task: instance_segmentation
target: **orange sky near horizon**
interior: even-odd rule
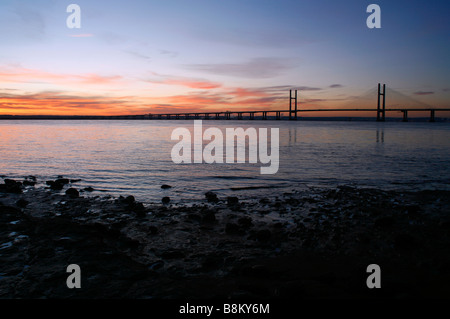
[[[169,76],[154,74],[154,79],[133,79],[118,75],[101,75],[92,73],[76,74],[55,73],[24,68],[19,66],[9,66],[0,68],[0,83],[4,83],[9,88],[0,90],[0,115],[140,115],[144,114],[202,112],[281,110],[287,110],[289,106],[289,90],[297,88],[285,86],[265,87],[229,87],[222,83],[209,81],[205,79]],[[352,102],[352,96],[345,94],[338,84],[335,88],[331,88],[299,87],[298,109],[365,108],[376,109],[376,91],[369,97]],[[368,112],[302,112],[300,116],[329,117],[360,117],[373,116]],[[408,117],[424,116],[422,112],[409,112]],[[402,117],[401,112],[388,112],[389,117]],[[450,112],[439,112],[439,116],[448,116]]]

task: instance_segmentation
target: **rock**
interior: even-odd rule
[[[227,223],[225,227],[225,231],[226,233],[231,235],[238,234],[240,233],[240,229],[238,225],[234,223]]]
[[[70,183],[76,183],[81,181],[81,179],[72,179],[71,178]]]
[[[450,220],[442,220],[439,222],[439,226],[443,229],[446,230],[450,230]]]
[[[394,240],[394,244],[397,249],[410,249],[416,246],[416,239],[411,235],[406,233],[397,234]]]
[[[241,271],[244,276],[247,276],[261,278],[267,278],[270,273],[269,269],[266,266],[262,265],[252,265],[250,266],[244,266]]]
[[[215,212],[211,210],[208,210],[203,214],[202,221],[208,223],[210,223],[216,221]]]
[[[59,179],[55,181],[46,181],[46,184],[49,185],[52,190],[62,190],[65,184],[63,179]]]
[[[31,181],[25,180],[21,183],[25,186],[35,186],[36,184],[36,182],[35,181]]]
[[[161,187],[161,189],[168,189],[172,188],[172,186],[165,184],[164,183]]]
[[[136,212],[140,212],[145,211],[145,207],[144,207],[143,203],[137,202],[135,202],[133,206],[133,210]]]
[[[16,203],[17,206],[21,208],[25,208],[29,203],[27,200],[23,199],[19,199]]]
[[[389,227],[395,224],[395,220],[393,217],[389,216],[384,216],[386,217],[381,217],[376,219],[374,224],[375,224],[376,227],[384,228]]]
[[[154,271],[160,269],[164,266],[164,262],[162,261],[157,261],[149,265],[148,269]]]
[[[289,198],[285,200],[285,203],[291,206],[298,206],[300,203],[301,202],[297,199],[293,198]]]
[[[153,235],[158,233],[158,228],[155,226],[150,226],[149,225],[148,230],[150,233],[151,234]]]
[[[13,193],[19,194],[22,193],[22,183],[9,179],[5,179],[5,184],[1,184],[0,187],[0,192]]]
[[[163,197],[162,200],[163,205],[164,204],[168,204],[170,201],[170,197]]]
[[[15,184],[19,184],[21,183],[11,179],[4,179],[4,181],[5,185],[10,186],[17,185]]]
[[[130,195],[126,197],[123,201],[125,204],[130,205],[134,204],[135,203],[135,199],[134,196]]]
[[[249,217],[242,217],[238,220],[239,226],[240,224],[243,228],[247,229],[249,228],[253,225],[252,223],[252,219]]]
[[[143,218],[147,216],[147,212],[144,210],[139,210],[135,212],[137,217],[139,218]]]
[[[223,258],[219,256],[208,256],[202,261],[202,265],[201,267],[203,271],[208,271],[213,270],[218,268],[222,265],[223,261]]]
[[[239,204],[239,199],[236,197],[227,197],[227,205],[230,206],[235,206]]]
[[[66,190],[65,194],[72,198],[77,198],[79,197],[79,193],[77,189],[73,188],[70,188]]]
[[[185,254],[180,250],[175,249],[171,249],[166,251],[161,254],[161,257],[167,259],[177,259],[184,258],[185,256]]]
[[[62,184],[64,185],[69,184],[70,180],[69,182],[69,179],[65,178],[57,178],[59,179],[55,180],[55,183]]]
[[[202,220],[202,216],[200,214],[196,213],[188,213],[187,216],[186,216],[188,220],[193,220],[198,222]]]
[[[261,230],[256,233],[256,239],[259,241],[264,242],[270,239],[271,235],[271,231],[267,229],[263,229],[265,230]]]
[[[130,203],[129,203],[127,208],[131,211],[135,213],[137,217],[142,218],[147,216],[147,214],[145,206],[144,207],[143,203],[137,202],[132,202]],[[134,197],[133,198],[134,200]],[[131,202],[131,199],[130,200]]]
[[[205,196],[208,202],[218,202],[218,198],[216,194],[210,191],[206,193],[205,192]]]
[[[91,187],[87,187],[83,189],[85,190],[83,191],[92,192],[95,190]]]

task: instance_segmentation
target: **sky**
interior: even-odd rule
[[[450,3],[445,1],[314,0],[136,0],[118,1],[90,0],[0,0],[0,114],[23,115],[108,115],[239,110],[286,110],[289,104],[289,89],[298,89],[300,108],[376,107],[376,85],[384,82],[388,88],[387,107],[414,106],[450,107]],[[369,29],[366,24],[368,4],[378,4],[381,10],[381,28]],[[81,7],[81,28],[68,28],[66,20],[72,14],[65,9],[72,3]]]

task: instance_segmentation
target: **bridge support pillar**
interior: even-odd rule
[[[382,84],[378,83],[378,91],[377,110],[377,121],[385,121],[385,92],[386,94],[385,84],[383,84],[383,92],[381,92],[381,85]],[[381,96],[383,97],[382,100],[382,105],[380,104],[381,100]]]
[[[295,90],[295,96],[292,95],[292,90],[290,90],[290,95],[289,112],[289,119],[292,120],[297,120],[297,90]],[[295,110],[292,110],[293,106],[292,104],[292,100],[294,100],[294,102]]]
[[[403,122],[408,122],[408,112],[409,111],[405,110],[403,112],[402,110],[403,116]]]
[[[431,110],[430,113],[430,122],[435,122],[435,110]]]

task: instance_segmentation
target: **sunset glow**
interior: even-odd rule
[[[357,99],[380,82],[420,103],[437,108],[449,108],[450,76],[448,71],[450,51],[448,23],[444,23],[446,10],[415,1],[414,12],[399,2],[378,1],[383,13],[382,29],[368,29],[365,24],[367,2],[349,1],[339,4],[333,1],[205,1],[76,1],[81,8],[81,28],[70,29],[65,24],[67,2],[40,1],[8,1],[0,3],[0,37],[2,49],[0,56],[0,115],[110,115],[238,110],[285,110],[289,106],[289,89],[299,89],[300,108],[376,108],[376,100],[370,97],[363,102]],[[387,106],[404,103],[388,96]],[[347,112],[344,116],[362,116],[358,113]]]

